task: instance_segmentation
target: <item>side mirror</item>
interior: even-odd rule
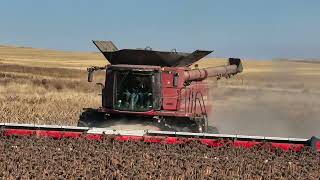
[[[93,80],[93,69],[91,68],[89,68],[87,69],[88,73],[88,82],[92,82]]]

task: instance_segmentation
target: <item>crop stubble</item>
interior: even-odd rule
[[[209,179],[216,178],[220,179],[249,178],[259,179],[263,177],[269,179],[281,178],[296,179],[316,179],[320,177],[320,153],[307,148],[298,153],[296,152],[284,152],[280,150],[270,150],[268,144],[251,149],[237,148],[233,148],[227,144],[226,146],[217,148],[211,148],[197,142],[191,142],[187,144],[177,145],[156,144],[141,142],[121,142],[114,140],[114,136],[105,136],[102,141],[79,139],[62,139],[58,140],[49,138],[7,136],[0,135],[0,142],[0,177],[5,179],[9,178],[13,179],[18,178],[73,178],[77,177],[82,178],[116,178],[159,179],[174,179],[178,178],[183,179]]]

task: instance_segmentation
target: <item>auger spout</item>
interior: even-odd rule
[[[224,77],[228,77],[236,74],[242,72],[243,69],[242,64],[240,59],[236,58],[229,58],[229,62],[228,65],[223,66],[206,68],[202,69],[195,69],[187,71],[184,72],[185,80],[186,81],[200,81],[205,79],[209,77],[218,77],[216,78]]]

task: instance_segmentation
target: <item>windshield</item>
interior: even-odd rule
[[[152,84],[154,77],[153,72],[128,71],[117,71],[116,74],[116,91],[115,108],[119,110],[132,111],[147,111],[152,109]]]

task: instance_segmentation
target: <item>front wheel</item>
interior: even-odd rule
[[[196,124],[195,131],[198,133],[206,133],[208,130],[208,119],[206,115],[204,115],[200,117],[196,117],[195,120],[195,126]]]
[[[104,120],[104,114],[100,112],[98,112],[93,109],[88,109],[81,113],[81,114],[79,118],[77,126],[80,127],[94,127],[100,122]]]

